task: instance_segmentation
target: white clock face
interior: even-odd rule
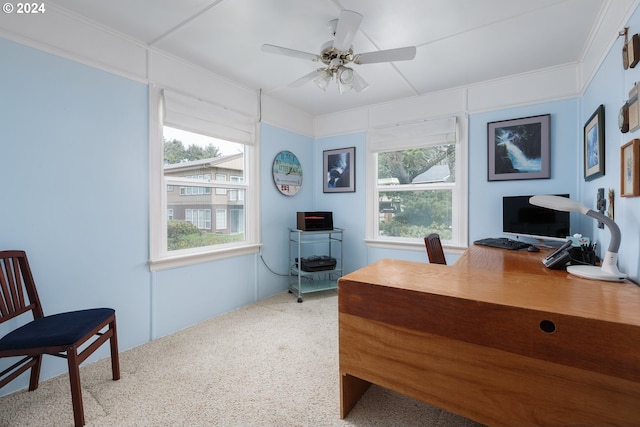
[[[293,196],[298,192],[302,184],[302,168],[298,159],[291,151],[281,151],[276,156],[273,162],[272,174],[274,182],[278,190],[283,194],[287,196]]]

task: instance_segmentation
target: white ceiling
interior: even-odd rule
[[[534,70],[580,61],[607,2],[602,0],[53,0],[56,5],[138,40],[144,44],[182,58],[253,89],[258,90],[314,115],[319,115],[470,84]],[[415,45],[418,51],[414,60],[392,63],[352,65],[371,86],[360,94],[353,91],[340,95],[334,81],[324,93],[312,81],[299,88],[289,88],[288,84],[319,67],[321,63],[262,52],[260,47],[266,43],[317,54],[322,44],[332,39],[327,22],[337,18],[342,9],[349,9],[365,15],[353,42],[354,53],[358,53]]]

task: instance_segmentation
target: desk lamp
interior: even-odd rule
[[[619,228],[615,222],[608,217],[583,205],[579,202],[565,197],[549,195],[535,195],[528,200],[531,204],[559,211],[574,212],[578,212],[591,217],[605,224],[610,231],[611,235],[610,244],[600,267],[591,265],[573,265],[567,266],[567,271],[577,276],[590,279],[610,281],[623,281],[627,276],[618,270],[617,263],[618,251],[621,238],[621,233]]]

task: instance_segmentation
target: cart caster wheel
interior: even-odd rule
[[[291,290],[287,290],[289,291],[287,292],[291,294],[293,292]]]
[[[299,297],[297,300],[298,303],[302,303],[303,301],[303,299]]]

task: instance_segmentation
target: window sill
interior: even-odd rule
[[[423,241],[403,241],[383,240],[365,239],[367,246],[382,249],[402,250],[421,251],[425,251],[425,246]],[[450,254],[461,255],[467,248],[466,246],[458,245],[451,243],[447,244],[443,242],[442,245],[445,253]]]
[[[205,252],[194,253],[175,255],[169,255],[153,259],[148,262],[150,271],[158,271],[181,267],[233,257],[257,253],[260,250],[261,244],[249,244],[233,248],[216,249]]]

